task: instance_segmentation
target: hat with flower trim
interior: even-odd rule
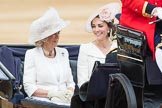
[[[115,17],[116,14],[120,12],[121,8],[121,4],[118,2],[111,2],[113,3],[108,3],[110,4],[105,5],[102,7],[96,10],[88,19],[86,23],[86,31],[88,32],[92,32],[92,30],[91,23],[93,19],[97,16],[99,16],[99,17],[102,21],[111,22],[112,22],[112,21]]]

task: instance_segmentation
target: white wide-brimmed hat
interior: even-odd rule
[[[88,19],[86,23],[86,31],[88,32],[92,32],[92,30],[91,23],[94,18],[99,15],[99,18],[104,21],[108,22],[112,22],[112,21],[115,17],[116,14],[120,12],[121,8],[121,4],[118,2],[114,2],[107,4],[100,8],[95,11]]]
[[[31,37],[30,35],[29,41],[30,43],[34,43],[47,37],[55,33],[56,33],[64,28],[68,25],[69,25],[69,21],[65,21],[59,17],[59,15],[55,8],[53,8],[51,7],[50,9],[46,11],[44,15],[32,22],[32,23],[29,30]]]

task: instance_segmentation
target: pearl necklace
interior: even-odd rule
[[[54,55],[54,50],[50,51],[48,51],[43,48],[42,48],[45,55],[50,56]]]

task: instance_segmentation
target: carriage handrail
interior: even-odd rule
[[[9,79],[10,80],[15,80],[15,78],[9,71],[3,64],[0,60],[0,67],[4,73]]]

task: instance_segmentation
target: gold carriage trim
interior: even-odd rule
[[[107,53],[109,54],[113,52],[117,52],[117,48],[114,48]]]
[[[160,34],[161,39],[161,43],[159,43],[156,47],[156,49],[162,46],[162,34]]]
[[[153,16],[150,14],[146,13],[146,10],[148,3],[146,0],[143,6],[142,13],[142,15],[145,17],[151,18]]]
[[[141,62],[143,62],[143,60],[135,58],[132,57],[119,54],[117,54],[118,56],[131,59],[134,60]]]

